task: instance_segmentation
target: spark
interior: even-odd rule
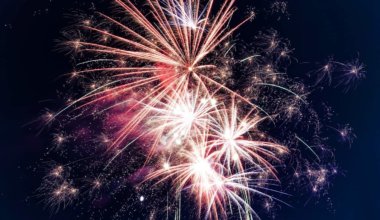
[[[99,181],[101,180],[95,180],[93,183],[93,187],[97,189],[99,189],[102,185],[103,184]]]
[[[62,177],[62,174],[64,170],[62,166],[57,166],[56,168],[51,171],[51,175],[55,177]]]

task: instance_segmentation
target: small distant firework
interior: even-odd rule
[[[364,65],[357,59],[353,60],[352,62],[344,63],[336,61],[334,61],[331,57],[320,69],[316,71],[317,75],[316,85],[324,83],[328,85],[332,85],[336,87],[341,87],[345,93],[352,89],[356,87],[358,82],[359,82],[365,78],[365,72]]]
[[[133,201],[126,203],[131,206],[145,204],[149,197],[149,219],[181,219],[183,203],[193,204],[196,211],[187,213],[193,216],[188,219],[225,219],[229,218],[258,219],[261,211],[254,208],[252,201],[261,202],[267,211],[271,211],[275,202],[286,203],[276,196],[284,196],[281,187],[283,181],[290,181],[287,175],[293,164],[297,164],[294,175],[300,183],[307,181],[312,185],[311,193],[316,193],[327,185],[333,169],[328,164],[333,163],[331,152],[320,144],[319,134],[322,127],[318,115],[308,100],[309,88],[300,80],[295,80],[286,74],[286,68],[293,61],[291,44],[274,30],[260,33],[253,48],[240,52],[236,42],[232,38],[233,33],[242,25],[254,19],[256,15],[253,9],[243,21],[231,27],[231,19],[236,11],[235,0],[212,1],[192,0],[147,0],[141,5],[136,5],[129,0],[114,0],[120,10],[111,16],[98,12],[89,19],[85,19],[78,24],[78,35],[73,35],[66,43],[78,57],[76,68],[70,76],[70,84],[79,81],[85,92],[81,97],[66,99],[67,106],[59,111],[46,113],[43,117],[45,123],[53,124],[58,120],[61,131],[54,134],[54,142],[63,158],[70,160],[66,165],[53,167],[46,176],[39,190],[47,199],[47,204],[57,209],[63,208],[88,194],[92,203],[103,206],[109,203],[104,193],[115,197],[119,193],[133,189],[136,195]],[[357,61],[347,64],[331,61],[318,71],[319,77],[317,85],[326,79],[331,84],[333,70],[339,67],[344,73],[338,84],[347,86],[364,77],[363,65]],[[287,13],[287,2],[277,1],[271,7],[272,13]],[[109,216],[123,217],[117,210]],[[160,205],[164,199],[166,203],[160,214]],[[70,141],[75,141],[76,147],[71,147]],[[305,140],[300,138],[298,133],[302,133]],[[126,204],[121,210],[129,210]],[[66,167],[71,167],[70,174]]]
[[[284,17],[289,18],[288,6],[288,2],[286,1],[277,0],[272,3],[271,4],[271,13],[273,14],[277,14],[278,16],[278,18],[276,19],[280,20],[281,18],[281,16],[286,16]]]
[[[355,135],[352,127],[349,126],[351,125],[346,125],[344,126],[340,126],[339,128],[329,127],[331,129],[335,131],[339,135],[340,139],[340,141],[344,143],[348,143],[351,146],[353,142],[356,137],[356,135]]]

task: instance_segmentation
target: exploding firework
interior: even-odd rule
[[[288,181],[289,166],[297,165],[293,170],[296,179],[309,180],[315,193],[323,188],[333,172],[323,163],[329,163],[331,152],[320,144],[319,134],[322,128],[318,115],[307,99],[308,87],[286,75],[285,68],[292,62],[290,44],[275,31],[263,32],[257,37],[257,48],[251,49],[252,53],[239,56],[232,35],[242,25],[253,19],[256,14],[252,12],[235,26],[230,24],[236,9],[234,0],[217,1],[185,0],[146,0],[141,8],[128,0],[114,0],[120,11],[110,16],[97,11],[91,19],[84,19],[78,26],[80,37],[65,42],[80,59],[69,81],[78,80],[83,83],[86,93],[77,99],[69,98],[66,107],[55,113],[49,112],[43,117],[46,123],[58,122],[61,129],[72,130],[54,134],[54,143],[64,155],[75,153],[77,160],[66,165],[54,167],[45,178],[41,188],[48,204],[57,207],[65,207],[86,193],[98,201],[107,190],[113,195],[131,185],[138,194],[150,188],[166,191],[166,198],[173,198],[175,202],[166,202],[166,209],[160,213],[152,202],[149,218],[181,219],[181,209],[183,201],[193,202],[196,215],[190,218],[221,219],[236,217],[243,219],[258,219],[260,211],[254,209],[252,201],[261,201],[269,208],[274,201],[287,204],[275,196],[287,195],[278,189],[283,180]],[[344,73],[338,84],[347,86],[364,77],[363,66],[358,61],[348,64],[331,61],[318,72],[317,86],[326,78],[331,82],[331,74],[335,66],[340,66]],[[84,142],[89,139],[94,140],[91,145],[101,146],[90,150],[87,142],[85,150],[75,150],[68,154],[69,141]],[[278,2],[271,6],[271,13],[278,11],[286,15],[287,2]],[[310,144],[296,133],[310,132]],[[75,167],[77,171],[69,177],[66,173],[66,166]],[[73,182],[84,182],[84,189],[78,190]],[[142,203],[148,198],[140,194],[136,200]],[[91,126],[82,126],[91,119]],[[86,181],[79,178],[83,171]],[[157,191],[153,197],[161,197]]]

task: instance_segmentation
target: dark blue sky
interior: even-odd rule
[[[350,60],[358,55],[367,68],[367,79],[361,83],[355,91],[344,94],[338,91],[332,92],[322,98],[327,100],[337,114],[336,121],[344,123],[348,121],[355,130],[357,138],[351,147],[338,146],[336,150],[337,163],[345,173],[332,183],[330,197],[333,204],[331,209],[322,198],[319,204],[314,201],[305,206],[299,205],[292,208],[284,207],[277,213],[280,219],[304,220],[331,219],[357,220],[362,219],[380,219],[380,74],[378,70],[380,62],[380,1],[372,0],[289,0],[290,20],[275,25],[282,35],[290,39],[295,50],[295,56],[302,62],[314,62],[323,61],[330,55],[342,60]],[[67,13],[78,4],[71,0],[26,0],[0,0],[0,173],[0,219],[8,220],[65,219],[75,216],[74,212],[66,211],[52,217],[48,210],[43,210],[43,206],[37,203],[38,199],[29,197],[39,185],[41,172],[33,170],[49,144],[48,140],[36,135],[36,129],[32,126],[23,126],[41,113],[46,104],[53,101],[45,99],[56,98],[57,77],[71,70],[67,57],[56,51],[55,39],[59,38],[59,31],[67,25]],[[242,28],[242,36],[249,40],[250,28]],[[274,26],[263,22],[263,29]],[[246,0],[242,0],[240,4],[245,5]]]

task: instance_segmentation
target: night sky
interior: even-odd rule
[[[342,123],[349,123],[354,129],[357,138],[351,146],[338,145],[335,149],[336,160],[342,172],[332,183],[328,197],[332,203],[327,202],[325,197],[314,199],[307,203],[298,200],[297,196],[291,199],[294,203],[294,207],[283,207],[275,212],[278,219],[322,220],[342,219],[346,220],[373,219],[380,219],[380,84],[380,75],[378,69],[380,58],[380,0],[289,0],[289,21],[285,16],[278,22],[262,19],[256,23],[251,23],[241,30],[239,38],[249,41],[253,39],[253,31],[263,30],[273,27],[290,40],[295,50],[294,55],[298,60],[298,64],[323,62],[331,55],[340,60],[350,60],[358,56],[366,66],[367,78],[358,85],[357,89],[345,94],[337,89],[327,93],[320,93],[337,114],[335,121]],[[80,211],[69,208],[54,215],[46,209],[40,199],[34,198],[35,189],[39,186],[44,171],[39,164],[43,162],[40,159],[49,146],[50,140],[43,135],[38,135],[38,126],[32,123],[43,111],[45,107],[57,107],[55,100],[63,79],[59,77],[71,71],[72,67],[67,56],[58,49],[57,39],[61,38],[60,31],[74,21],[70,16],[74,9],[85,9],[85,1],[63,0],[0,0],[0,151],[0,219],[8,220],[73,219]],[[241,8],[245,7],[247,0],[240,0]],[[100,7],[102,2],[94,5]]]

